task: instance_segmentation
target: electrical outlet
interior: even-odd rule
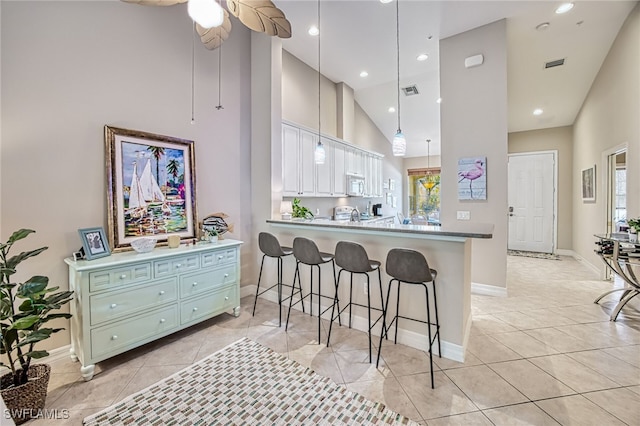
[[[364,283],[363,284],[363,291],[364,295],[368,295],[368,290],[366,282]]]
[[[457,219],[460,220],[470,220],[470,212],[468,211],[457,211]]]

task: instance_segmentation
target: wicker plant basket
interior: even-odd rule
[[[47,364],[36,364],[29,367],[29,381],[21,386],[5,389],[4,388],[12,384],[12,373],[4,374],[0,379],[0,393],[17,426],[40,414],[45,406],[48,385],[51,367]]]

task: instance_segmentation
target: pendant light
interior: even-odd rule
[[[220,26],[224,20],[224,9],[214,0],[188,0],[188,13],[190,17],[202,27],[207,29]]]
[[[314,160],[316,164],[325,164],[326,154],[325,149],[321,141],[321,84],[320,49],[320,0],[318,0],[317,5],[318,27],[318,141],[314,151]]]
[[[399,37],[399,0],[396,0],[396,30],[397,52],[397,102],[398,100],[397,109],[397,114],[398,128],[392,143],[392,151],[394,156],[404,156],[406,153],[406,140],[401,130],[400,121],[400,60],[399,56],[400,52]]]
[[[427,167],[426,176],[423,185],[429,192],[432,190],[435,185],[435,181],[434,183],[432,179],[430,179],[431,175],[430,162],[430,145],[431,139],[426,139],[428,152],[427,157]]]

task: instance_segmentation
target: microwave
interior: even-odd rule
[[[347,196],[364,196],[365,185],[365,181],[363,176],[359,175],[347,174]]]

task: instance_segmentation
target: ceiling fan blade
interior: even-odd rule
[[[271,36],[277,36],[281,38],[291,38],[291,24],[286,18],[283,12],[279,9],[269,0],[227,0],[227,6],[231,14],[235,16],[247,27],[257,32],[264,32]]]
[[[189,0],[120,0],[127,3],[132,3],[147,6],[170,6],[181,3],[185,3]]]
[[[208,50],[213,50],[219,47],[229,36],[232,26],[228,12],[224,9],[224,19],[223,24],[218,27],[210,28],[204,28],[197,24],[196,25],[196,29],[203,43]]]

